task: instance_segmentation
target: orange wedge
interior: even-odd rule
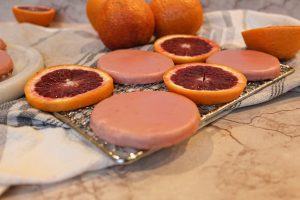
[[[55,9],[50,7],[42,6],[21,5],[20,5],[17,5],[12,8],[14,14],[17,21],[21,23],[24,22],[30,23],[42,26],[49,26],[49,25],[52,21],[54,19],[55,13]]]
[[[259,28],[248,30],[241,33],[243,37],[248,49],[256,50],[264,52],[272,55],[282,60],[287,60],[293,58],[300,49],[300,26],[275,26],[271,27]]]

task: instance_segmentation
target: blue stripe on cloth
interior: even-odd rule
[[[49,113],[43,112],[39,110],[32,108],[27,102],[24,98],[5,103],[1,105],[0,106],[0,124],[8,125],[17,127],[26,126],[32,126],[37,129],[40,129],[52,127],[60,127],[69,129],[70,127],[64,123],[59,120]]]

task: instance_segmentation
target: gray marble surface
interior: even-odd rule
[[[57,15],[55,19],[56,22],[81,23],[86,23],[87,19],[85,9],[86,0],[53,0],[49,1],[45,0],[0,0],[0,21],[15,21],[14,17],[11,11],[13,5],[29,4],[38,5],[44,5],[51,6],[57,9]],[[276,13],[293,16],[294,17],[300,19],[300,0],[202,0],[203,6],[206,12],[216,10],[241,9],[250,9],[254,10],[267,12],[272,13]],[[151,0],[147,0],[148,2]]]

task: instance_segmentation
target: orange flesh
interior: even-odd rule
[[[194,38],[189,38],[179,37],[171,40],[167,40],[162,43],[161,46],[162,48],[170,53],[181,56],[196,56],[204,54],[210,51],[211,51],[212,47],[209,43],[205,42],[205,41]]]
[[[213,68],[209,66],[199,66],[195,65],[188,68],[182,69],[177,70],[176,73],[171,76],[171,80],[176,84],[188,89],[197,90],[221,90],[230,88],[236,85],[238,80],[237,78],[230,73],[226,71],[219,68]]]
[[[49,73],[41,77],[41,78],[35,85],[34,90],[41,96],[49,98],[54,98],[54,99],[58,98],[71,97],[81,94],[94,89],[100,86],[103,82],[103,78],[98,75],[100,74],[90,71],[86,71],[78,69],[71,69],[73,70],[65,69],[60,69]]]

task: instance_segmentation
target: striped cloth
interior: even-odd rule
[[[29,106],[24,98],[23,98],[0,105],[0,183],[3,192],[8,185],[27,184],[42,184],[60,181],[80,174],[84,172],[104,168],[113,165],[109,158],[83,140],[77,137],[73,130],[50,114],[39,111]],[[94,67],[99,57],[108,51],[100,41],[94,31],[87,25],[69,29],[48,29],[26,24],[17,25],[0,23],[0,37],[11,43],[33,47],[40,51],[47,66],[65,63],[80,64]],[[246,29],[275,25],[299,25],[300,21],[290,17],[244,10],[236,10],[234,11],[220,11],[207,13],[205,17],[205,23],[199,34],[212,39],[223,47],[230,49],[245,47],[240,32]],[[297,58],[288,63],[297,69],[294,74],[279,82],[265,89],[244,101],[238,106],[242,107],[256,104],[270,100],[294,88],[299,90],[300,80],[300,58],[299,53]],[[145,45],[136,49],[152,50],[152,45]]]

